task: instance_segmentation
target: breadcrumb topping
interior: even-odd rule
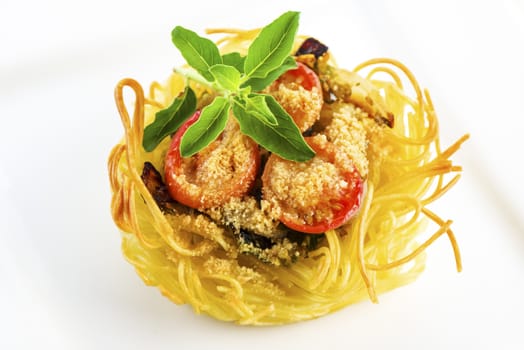
[[[289,239],[285,238],[278,241],[269,248],[261,248],[247,242],[241,240],[239,246],[239,253],[248,254],[256,256],[261,261],[277,266],[288,265],[295,261],[300,256],[300,252],[297,250],[298,246],[297,243],[291,242]]]
[[[323,101],[321,92],[315,87],[311,90],[305,90],[300,84],[294,83],[284,83],[280,84],[270,92],[281,105],[293,118],[299,129],[303,132],[309,129],[319,118],[320,111]]]
[[[262,199],[259,203],[254,197],[245,197],[243,198],[233,198],[223,206],[210,209],[207,212],[213,219],[232,227],[236,230],[243,228],[269,238],[282,236],[286,232],[277,229],[279,222],[277,217],[273,215],[269,209],[269,203]]]
[[[285,216],[290,212],[294,213],[298,212],[307,223],[331,219],[333,214],[330,207],[325,205],[325,197],[318,194],[329,193],[340,193],[342,189],[347,188],[348,184],[335,165],[325,161],[319,157],[315,157],[308,162],[298,163],[281,159],[272,163],[271,174],[270,172],[268,181],[271,183],[264,187],[265,193],[273,208],[278,212],[282,210]],[[283,208],[283,203],[289,205]]]
[[[217,141],[214,142],[192,157],[188,158],[182,158],[182,171],[180,175],[172,174],[173,180],[179,183],[192,198],[200,198],[200,203],[210,203],[216,205],[222,204],[223,200],[222,188],[237,188],[237,193],[243,193],[248,189],[251,184],[244,178],[245,183],[237,183],[235,177],[239,170],[247,170],[253,166],[245,162],[252,162],[251,153],[253,149],[253,141],[248,137],[241,133],[238,124],[234,118],[229,118],[226,128]],[[238,194],[233,192],[232,195]],[[206,187],[206,191],[202,190]]]
[[[271,281],[267,281],[262,274],[259,273],[252,268],[236,264],[229,260],[218,258],[211,256],[204,262],[204,267],[208,276],[234,276],[241,283],[248,283],[256,287],[260,294],[273,296],[275,298],[285,295],[284,292],[280,289]]]
[[[367,118],[367,114],[353,104],[341,103],[337,102],[326,106],[323,111],[324,118],[329,115],[330,122],[325,128],[324,133],[329,141],[337,148],[336,156],[337,158],[336,163],[344,167],[344,170],[350,171],[353,165],[355,166],[363,178],[367,177],[369,162],[366,155],[368,143],[366,134],[366,129],[362,121]]]

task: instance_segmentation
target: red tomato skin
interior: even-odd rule
[[[321,85],[320,80],[316,73],[306,65],[301,62],[297,62],[297,68],[289,70],[280,77],[277,81],[286,79],[293,80],[299,80],[302,87],[310,92],[315,86],[321,92]]]
[[[198,110],[181,126],[173,136],[172,141],[165,158],[165,166],[164,166],[166,177],[166,184],[171,197],[182,204],[192,208],[198,208],[202,205],[201,201],[194,198],[184,188],[179,186],[178,183],[173,180],[171,174],[180,175],[182,158],[180,150],[181,139],[183,135],[191,125],[197,121],[202,111]]]

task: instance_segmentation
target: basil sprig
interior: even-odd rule
[[[245,57],[236,52],[220,55],[218,48],[211,40],[199,36],[194,32],[179,26],[175,27],[172,32],[172,41],[193,70],[185,71],[187,77],[208,85],[221,94],[210,104],[202,109],[201,117],[188,128],[182,138],[180,148],[182,156],[187,157],[195,154],[215,140],[225,128],[230,112],[237,119],[241,131],[263,147],[285,159],[296,161],[306,161],[316,155],[305,141],[300,131],[289,114],[278,103],[271,95],[256,93],[267,87],[282,74],[288,70],[296,67],[296,62],[290,54],[298,27],[299,13],[290,11],[285,13],[262,29],[250,46]],[[196,110],[195,94],[188,85],[183,93],[176,98],[171,106],[157,113],[154,122],[145,129],[143,145],[146,150],[151,151],[168,135],[175,132]]]
[[[188,85],[182,94],[179,95],[168,108],[162,110],[156,113],[154,122],[150,124],[144,129],[143,144],[144,149],[149,152],[153,151],[164,138],[172,134],[195,112],[197,104],[197,99],[193,90]]]

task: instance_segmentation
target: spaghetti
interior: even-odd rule
[[[422,90],[412,73],[400,62],[390,59],[373,59],[359,65],[353,70],[380,91],[385,105],[395,116],[394,128],[380,128],[380,137],[370,133],[368,152],[369,168],[366,191],[360,213],[340,228],[328,230],[321,244],[304,257],[289,265],[277,266],[265,263],[253,256],[239,253],[234,241],[219,227],[200,214],[192,213],[169,215],[162,211],[140,177],[144,162],[149,162],[159,169],[163,168],[165,154],[171,140],[165,139],[153,152],[145,152],[142,146],[144,126],[150,123],[155,113],[169,104],[184,88],[185,78],[174,72],[164,84],[152,83],[147,98],[140,84],[130,78],[119,82],[115,90],[115,98],[125,131],[125,137],[111,152],[108,163],[111,188],[113,195],[111,205],[114,221],[122,232],[122,247],[124,255],[147,285],[156,286],[164,295],[177,304],[189,303],[197,313],[204,313],[221,320],[253,325],[281,324],[316,318],[367,298],[377,303],[379,294],[414,281],[424,269],[426,248],[444,234],[448,237],[454,252],[457,270],[461,270],[461,258],[451,223],[430,210],[428,206],[447,192],[460,178],[461,168],[449,159],[469,136],[463,136],[447,149],[441,150],[436,113],[428,92]],[[245,50],[258,31],[218,30],[208,32],[226,34],[220,41],[224,52]],[[131,119],[123,97],[123,90],[129,87],[135,94],[134,111]],[[420,243],[421,234],[430,229],[434,230],[428,239]],[[195,84],[194,88],[201,92],[206,88]]]

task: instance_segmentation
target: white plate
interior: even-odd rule
[[[505,0],[471,7],[454,2],[368,2],[346,1],[322,7],[322,3],[300,4],[282,1],[270,6],[265,2],[239,2],[232,6],[217,1],[179,2],[92,1],[79,4],[63,1],[2,4],[1,14],[0,97],[1,122],[0,156],[0,349],[24,348],[87,349],[99,348],[136,349],[191,348],[266,349],[284,344],[301,349],[334,347],[416,349],[522,347],[521,329],[524,310],[524,200],[522,160],[518,154],[524,150],[522,112],[524,9],[520,1]],[[428,269],[416,283],[381,296],[379,306],[366,301],[320,319],[282,327],[260,328],[238,327],[193,314],[189,307],[173,305],[155,289],[144,286],[120,252],[120,236],[108,213],[110,197],[106,161],[111,148],[123,134],[113,101],[113,87],[120,78],[132,76],[147,86],[152,80],[163,80],[181,59],[170,41],[170,30],[177,23],[201,32],[205,27],[228,26],[248,28],[262,25],[289,8],[302,11],[300,32],[318,37],[330,46],[340,65],[350,68],[369,57],[386,56],[400,59],[412,69],[424,87],[429,87],[440,118],[443,146],[469,131],[472,136],[454,159],[465,168],[462,180],[435,208],[446,218],[451,218],[462,250],[464,273],[455,273],[450,245],[443,238],[429,249]]]

